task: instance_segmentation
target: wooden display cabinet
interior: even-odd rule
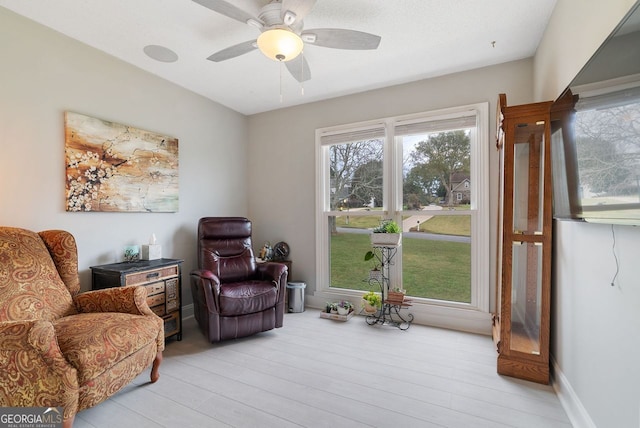
[[[92,286],[94,290],[107,288],[140,285],[147,288],[147,302],[152,311],[164,320],[165,338],[176,335],[178,340],[182,339],[181,271],[181,264],[184,260],[168,259],[158,259],[154,260],[142,260],[134,262],[128,262],[109,264],[91,267],[92,273]]]
[[[552,101],[507,107],[505,94],[500,94],[498,104],[497,117],[498,147],[501,162],[498,255],[496,312],[493,316],[493,336],[498,350],[497,373],[545,384],[549,383],[550,288],[551,274],[552,224],[551,151],[550,145],[551,113]]]

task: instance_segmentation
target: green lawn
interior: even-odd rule
[[[408,239],[403,236],[403,286],[411,296],[470,303],[471,265],[471,255],[470,244],[420,239]],[[337,288],[354,289],[367,291],[372,289],[367,280],[371,262],[364,262],[364,254],[371,249],[368,234],[339,233],[331,237],[331,286]],[[358,220],[373,220],[370,218],[358,218]]]

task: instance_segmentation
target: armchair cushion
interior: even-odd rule
[[[149,322],[149,317],[140,315],[136,316],[125,313],[116,313],[100,312],[73,315],[52,321],[60,349],[67,359],[77,370],[79,383],[83,384],[112,369],[117,364],[146,346],[156,341],[159,329],[162,323],[160,318],[156,316],[157,322]]]

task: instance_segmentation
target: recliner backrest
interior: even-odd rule
[[[198,230],[198,258],[199,268],[211,271],[218,276],[221,282],[234,282],[254,277],[256,273],[256,263],[253,253],[251,235],[252,231],[251,222],[243,217],[207,217],[199,219]]]

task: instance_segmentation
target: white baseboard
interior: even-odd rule
[[[433,305],[422,304],[414,302],[413,306],[403,310],[403,313],[411,313],[414,317],[414,323],[417,324],[468,332],[485,335],[491,335],[491,330],[492,322],[490,313],[475,310]],[[327,301],[348,300],[359,306],[361,292],[355,292],[348,290],[341,290],[336,292],[317,292],[312,295],[306,295],[305,306],[307,308],[323,309]]]
[[[564,375],[551,354],[552,374],[552,385],[570,421],[574,428],[597,428],[579,399],[568,380]]]
[[[183,319],[190,318],[194,316],[194,308],[193,304],[187,304],[189,305],[184,305],[182,308],[182,317]]]

